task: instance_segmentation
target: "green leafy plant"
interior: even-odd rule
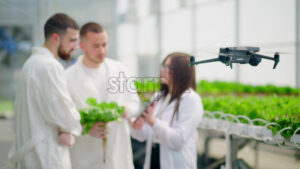
[[[252,120],[257,119],[263,119],[269,122],[274,122],[280,125],[280,127],[272,126],[270,128],[273,132],[275,134],[282,129],[287,127],[291,127],[291,130],[287,130],[280,133],[286,138],[290,138],[293,134],[296,129],[300,127],[300,97],[293,97],[289,96],[281,97],[277,96],[259,97],[254,96],[248,97],[225,96],[221,97],[207,97],[202,99],[203,104],[205,110],[213,112],[216,111],[220,111],[226,114],[239,115],[244,115],[248,117]],[[265,125],[265,123],[260,122],[256,122],[255,125]],[[249,123],[245,120],[241,120],[242,123]]]
[[[94,123],[99,122],[107,122],[116,121],[121,122],[121,118],[124,112],[125,108],[124,106],[118,106],[118,104],[114,102],[107,103],[105,102],[98,103],[96,99],[91,97],[86,100],[86,102],[88,105],[88,107],[83,109],[79,110],[81,117],[81,123],[84,127],[82,134],[84,135],[88,133]]]
[[[84,128],[82,134],[83,135],[87,134],[90,130],[93,125],[94,124],[98,122],[110,122],[115,121],[122,122],[121,118],[125,110],[125,106],[120,106],[115,102],[109,102],[111,103],[103,102],[99,103],[98,104],[97,99],[91,97],[86,100],[86,102],[88,105],[88,107],[83,109],[79,110],[81,117],[81,123]],[[105,138],[107,137],[103,138],[102,143],[104,151],[103,161],[105,162],[107,138]],[[106,127],[106,126],[107,125],[103,126]]]

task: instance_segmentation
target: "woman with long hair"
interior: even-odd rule
[[[146,157],[144,167],[144,169],[196,169],[197,149],[198,134],[197,127],[202,118],[203,112],[203,108],[200,96],[196,93],[195,68],[189,65],[189,55],[185,53],[177,53],[179,52],[168,55],[163,61],[160,72],[160,91],[154,94],[152,100],[158,100],[146,110],[141,117],[131,122],[132,132],[132,136],[139,141],[143,141],[147,140],[146,147]]]

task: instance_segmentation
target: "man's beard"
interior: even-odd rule
[[[68,54],[67,52],[63,50],[62,45],[60,45],[58,49],[58,54],[59,58],[65,61],[69,60],[71,57],[71,50]]]

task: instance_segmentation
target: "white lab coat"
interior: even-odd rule
[[[54,56],[47,48],[40,47],[36,47],[31,51],[33,52],[29,59],[25,62],[20,75],[15,102],[16,134],[16,141],[9,155],[9,157],[12,161],[17,162],[16,168],[21,169],[71,169],[70,157],[68,147],[58,144],[57,137],[60,130],[71,133],[75,135],[79,135],[81,131],[80,116],[68,92],[64,69],[60,63],[56,60]],[[22,154],[24,154],[24,158],[22,159]]]
[[[136,130],[131,128],[133,137],[140,141],[144,141],[147,140],[146,145],[146,157],[144,167],[144,169],[150,169],[151,153],[151,149],[152,141],[154,140],[160,144],[160,163],[161,169],[196,169],[197,147],[198,136],[197,127],[200,122],[202,118],[203,112],[203,108],[200,96],[192,89],[189,89],[182,95],[179,107],[179,116],[177,120],[175,115],[173,122],[170,126],[170,124],[175,106],[177,100],[173,100],[164,110],[161,115],[160,119],[156,119],[154,126],[152,128],[147,122],[141,130]],[[160,109],[163,102],[161,98],[154,109],[154,115],[156,115]]]
[[[89,68],[82,64],[82,60],[83,56],[81,56],[75,64],[66,70],[68,86],[71,96],[75,103],[77,108],[80,109],[86,107],[87,105],[85,101],[89,97],[95,97],[100,102],[104,101],[108,102],[115,101],[120,105],[125,106],[130,116],[135,115],[138,111],[140,102],[135,88],[133,94],[123,88],[118,91],[110,91],[109,88],[113,88],[117,86],[109,84],[110,79],[117,80],[120,72],[124,72],[127,79],[131,77],[125,67],[120,62],[107,58],[101,63],[99,67],[94,69]],[[129,125],[127,120],[123,118],[122,123],[114,122],[108,123],[107,128],[108,132],[107,136],[106,157],[106,162],[103,164],[103,154],[102,139],[95,138],[88,135],[77,137],[75,143],[71,149],[71,160],[73,169],[133,169],[133,163]]]

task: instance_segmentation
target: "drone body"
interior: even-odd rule
[[[262,58],[272,60],[275,62],[273,68],[274,69],[275,69],[279,61],[279,53],[276,52],[274,55],[274,58],[267,56],[262,55],[255,53],[259,51],[259,47],[227,47],[225,48],[220,48],[219,55],[219,57],[214,59],[205,60],[196,62],[194,56],[191,56],[190,61],[190,65],[192,66],[198,64],[207,63],[212,62],[219,61],[232,68],[232,63],[247,64],[249,63],[252,66],[256,66],[260,63]]]

